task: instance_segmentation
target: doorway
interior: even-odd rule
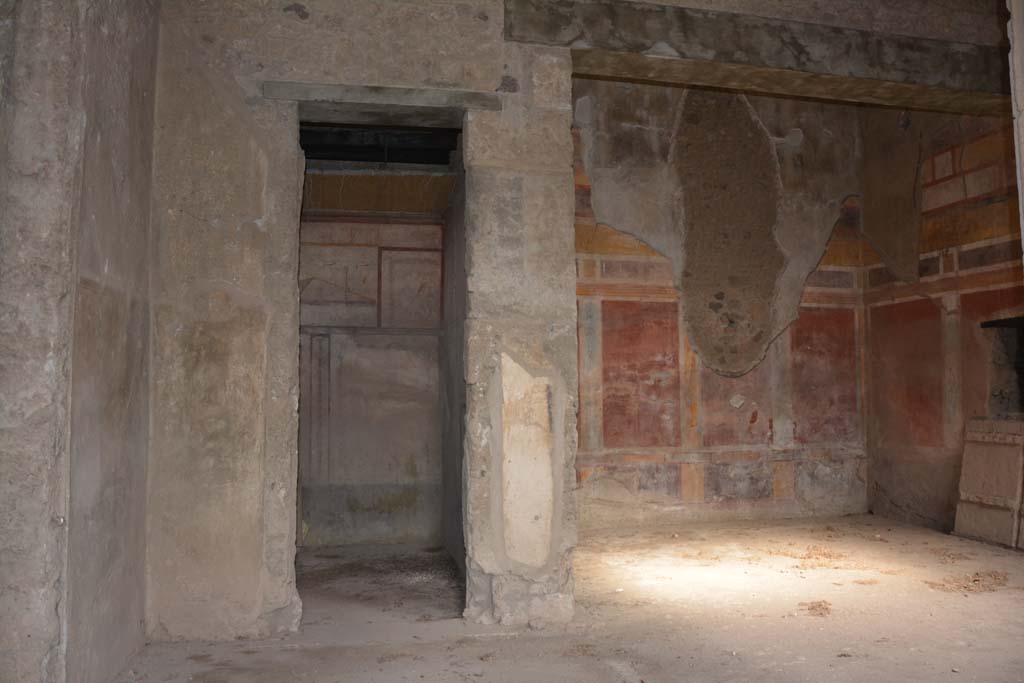
[[[445,291],[457,278],[445,277],[446,222],[462,212],[453,203],[460,174],[457,158],[458,129],[353,126],[303,123],[299,138],[306,156],[299,248],[300,335],[299,454],[297,509],[297,581],[305,606],[306,621],[390,619],[424,621],[461,617],[464,591],[458,569],[461,541],[446,545],[445,536],[461,538],[461,504],[454,507],[458,518],[445,522],[446,496],[459,494],[445,473],[446,415],[460,415],[458,406],[447,407],[443,371],[447,356]]]

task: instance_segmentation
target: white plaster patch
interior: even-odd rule
[[[736,409],[742,408],[746,401],[745,397],[740,394],[735,394],[730,398],[729,402],[732,407]]]
[[[551,388],[549,380],[543,377],[535,377],[508,356],[502,353],[501,365],[502,399],[502,510],[506,553],[510,559],[534,567],[543,566],[548,560],[551,544],[554,492],[552,461],[554,446],[550,415]]]

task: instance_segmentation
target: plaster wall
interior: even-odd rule
[[[346,219],[339,217],[303,221],[300,238],[299,485],[301,519],[299,544],[311,546],[398,542],[437,545],[441,534],[441,399],[439,377],[441,330],[442,228],[438,220],[400,215]],[[323,202],[308,193],[303,209],[306,214],[323,212]],[[359,183],[366,176],[333,176]]]
[[[1005,40],[1005,12],[1000,3],[987,0],[946,1],[939,4],[925,0],[913,0],[897,3],[875,1],[839,0],[825,4],[812,0],[659,0],[657,4],[662,4],[743,14],[810,23],[873,31],[883,33],[971,43],[981,45],[995,45]]]
[[[150,163],[157,25],[155,2],[5,3],[0,12],[7,53],[0,55],[3,90],[2,239],[5,324],[4,358],[4,483],[3,544],[0,667],[8,681],[107,681],[143,643],[146,464],[148,445],[148,315]]]
[[[463,132],[466,185],[466,268],[467,282],[466,361],[467,405],[465,451],[464,527],[467,552],[467,617],[479,621],[518,624],[568,620],[573,609],[570,555],[576,532],[573,465],[576,448],[576,349],[572,221],[573,213],[570,58],[566,50],[506,46],[507,83],[516,83],[516,92],[506,95],[501,112],[469,112]],[[511,495],[522,485],[514,468],[528,443],[543,443],[538,461],[530,465],[550,473],[532,493],[533,508],[517,505]],[[538,513],[537,508],[553,511],[546,543],[525,550],[517,543]],[[518,410],[522,393],[543,386],[547,410],[541,413]]]
[[[153,425],[149,476],[147,582],[147,628],[150,639],[258,636],[295,628],[301,611],[294,585],[298,308],[297,266],[302,167],[295,107],[255,98],[256,84],[236,81],[232,72],[240,57],[200,37],[219,35],[217,17],[195,26],[187,7],[195,7],[201,23],[203,6],[173,2],[162,5],[154,165],[153,230],[154,236],[152,394]],[[235,5],[221,5],[227,25]]]
[[[434,335],[408,335],[337,330],[319,332],[308,341],[317,347],[300,356],[300,376],[304,391],[307,371],[315,375],[310,381],[328,389],[301,395],[303,417],[309,400],[309,421],[300,422],[300,440],[304,440],[308,424],[312,449],[300,448],[300,474],[302,522],[300,545],[313,546],[375,543],[415,543],[435,546],[440,540],[441,516],[441,437],[438,368],[439,339]],[[308,349],[304,333],[302,351]]]
[[[109,680],[145,642],[145,514],[147,462],[149,447],[149,387],[150,320],[149,313],[151,164],[157,33],[156,2],[108,1],[94,4],[81,27],[85,42],[84,68],[88,74],[83,102],[85,123],[81,191],[79,195],[70,415],[71,447],[68,565],[67,679],[81,682]]]
[[[82,97],[83,73],[79,68],[83,45],[78,8],[67,12],[66,2],[3,2],[3,31],[12,41],[4,44],[1,64],[4,86],[0,108],[0,129],[3,153],[0,164],[0,306],[5,322],[0,328],[0,377],[3,426],[0,435],[4,474],[0,479],[0,620],[0,669],[15,682],[63,681],[65,672],[66,562],[69,451],[69,403],[76,201],[82,150],[83,112]]]
[[[466,553],[463,523],[464,442],[465,438],[466,388],[465,330],[467,302],[466,267],[466,225],[465,208],[466,196],[465,177],[458,159],[459,171],[445,217],[443,236],[444,275],[443,302],[443,329],[441,363],[442,412],[442,532],[444,546],[460,568],[465,573]]]

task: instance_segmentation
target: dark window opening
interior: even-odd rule
[[[300,144],[308,160],[315,160],[380,164],[404,164],[448,166],[451,154],[457,148],[460,131],[455,129],[396,127],[378,127],[309,123],[302,123],[300,127]]]
[[[1024,317],[1013,317],[984,322],[980,326],[987,331],[991,341],[991,356],[989,384],[988,411],[991,417],[1006,418],[1010,417],[1018,418],[1024,415]]]

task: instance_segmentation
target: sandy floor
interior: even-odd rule
[[[191,681],[213,683],[300,681],[555,681],[652,683],[675,681],[1024,681],[1024,554],[867,516],[829,520],[759,523],[704,524],[624,533],[584,542],[576,553],[578,616],[571,625],[538,631],[470,625],[458,619],[461,588],[449,560],[441,552],[332,549],[303,554],[299,562],[300,589],[305,605],[302,632],[282,639],[249,642],[156,644],[147,648],[118,681]]]

